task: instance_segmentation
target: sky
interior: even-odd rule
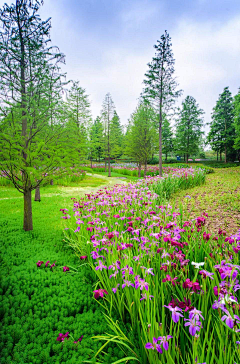
[[[122,124],[126,125],[131,114],[136,108],[140,94],[143,88],[144,75],[148,68],[147,65],[154,55],[154,46],[166,29],[172,39],[172,48],[175,60],[175,74],[180,87],[184,92],[178,102],[179,106],[185,97],[189,95],[194,97],[199,105],[205,112],[204,119],[206,124],[210,122],[212,109],[224,87],[228,86],[233,95],[237,93],[240,86],[240,0],[45,0],[40,12],[42,20],[51,17],[52,28],[51,33],[52,44],[57,45],[66,56],[66,64],[62,70],[67,73],[67,79],[79,80],[81,86],[85,88],[91,102],[93,119],[100,114],[102,102],[106,93],[110,92]],[[0,7],[6,1],[0,0]]]

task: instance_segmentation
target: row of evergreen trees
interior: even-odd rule
[[[204,112],[199,106],[193,97],[187,96],[183,102],[181,107],[175,112],[174,119],[174,126],[172,127],[168,117],[164,113],[162,125],[162,150],[166,161],[169,153],[183,156],[185,161],[188,162],[189,157],[198,154],[209,143],[222,161],[222,153],[224,153],[225,161],[230,160],[235,160],[240,146],[239,126],[240,112],[240,92],[233,98],[227,86],[220,96],[213,110],[210,126],[210,131],[205,139],[203,130],[204,122],[203,118]],[[159,116],[154,108],[149,105],[142,97],[136,110],[131,116],[127,128],[126,133],[123,132],[117,112],[114,110],[110,120],[109,139],[110,141],[108,150],[108,140],[106,136],[105,115],[103,112],[101,117],[97,117],[90,129],[90,158],[97,161],[104,160],[109,160],[121,157],[123,155],[129,157],[139,165],[139,175],[142,165],[146,167],[147,163],[158,150],[158,122]],[[112,106],[114,104],[109,93],[105,100],[110,98]]]

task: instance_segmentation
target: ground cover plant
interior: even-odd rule
[[[240,323],[238,297],[238,253],[240,249],[240,232],[230,237],[220,228],[216,234],[212,234],[205,230],[208,215],[205,211],[201,216],[185,221],[180,211],[167,204],[160,204],[158,195],[149,187],[163,183],[163,178],[150,177],[137,183],[103,190],[82,200],[74,199],[74,218],[63,208],[63,217],[66,221],[66,231],[71,245],[79,255],[84,254],[97,275],[98,281],[93,292],[94,296],[105,310],[108,322],[115,335],[103,335],[97,338],[107,342],[115,341],[125,353],[125,359],[145,363],[238,363],[240,358],[238,348],[239,336],[238,332]],[[113,312],[117,312],[121,318],[121,322],[131,324],[131,329],[127,334],[123,334],[117,322],[112,319]],[[186,172],[174,178],[188,178]]]
[[[36,218],[33,231],[27,233],[22,230],[21,223],[23,218],[21,212],[23,202],[17,191],[12,187],[0,187],[0,196],[1,212],[0,216],[1,246],[0,315],[1,319],[0,332],[1,341],[0,346],[1,363],[15,364],[72,363],[81,363],[91,358],[100,347],[101,343],[94,343],[91,337],[95,335],[106,332],[107,327],[102,318],[99,305],[92,300],[92,291],[95,278],[85,261],[74,256],[63,240],[63,227],[59,221],[59,210],[62,205],[71,207],[71,188],[62,188],[57,186],[42,187],[42,201],[33,203],[33,212]],[[119,360],[122,354],[112,346],[106,351],[105,362],[110,364],[112,359]],[[77,192],[78,194],[90,191],[89,187],[83,192]],[[98,178],[95,187],[100,185]],[[101,185],[106,181],[101,178]],[[60,336],[68,333],[65,337]],[[93,185],[93,176],[91,180]]]

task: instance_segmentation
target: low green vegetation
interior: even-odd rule
[[[22,231],[22,211],[23,199],[16,189],[9,187],[0,187],[0,200],[2,213],[0,214],[1,248],[1,281],[0,285],[1,301],[0,317],[2,324],[0,329],[1,345],[1,364],[42,364],[57,363],[61,364],[80,363],[91,358],[101,344],[92,341],[91,337],[97,334],[103,334],[106,330],[106,325],[101,313],[101,309],[92,297],[95,283],[95,278],[88,266],[79,260],[67,246],[64,240],[62,220],[60,218],[59,208],[71,208],[71,195],[68,188],[62,189],[58,186],[42,187],[42,202],[33,202],[34,230],[29,232]],[[122,353],[112,347],[107,350],[103,363],[111,363],[112,359],[116,360],[121,358]],[[60,333],[64,333],[69,332],[70,338],[63,343],[56,340]],[[37,261],[44,261],[41,267],[37,267]],[[63,266],[69,267],[69,271],[63,272]],[[79,339],[83,335],[82,342],[73,343]],[[99,185],[99,181],[95,178],[95,186]],[[49,267],[45,266],[46,261],[50,261]],[[94,185],[94,177],[90,179]],[[102,185],[104,179],[99,179]],[[56,266],[49,268],[55,262]]]

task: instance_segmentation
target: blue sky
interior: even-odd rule
[[[154,54],[153,46],[166,29],[172,38],[172,47],[175,59],[175,74],[178,78],[179,87],[184,90],[182,99],[189,95],[195,97],[200,106],[205,112],[205,122],[209,122],[212,109],[219,95],[225,86],[229,86],[232,93],[236,94],[240,84],[240,0],[44,0],[44,4],[41,10],[41,19],[52,18],[52,25],[51,36],[53,44],[59,46],[60,50],[66,55],[66,65],[64,69],[70,79],[79,80],[82,87],[86,89],[92,103],[92,113],[94,118],[100,113],[102,101],[107,91],[111,94],[122,123],[126,124],[129,117],[136,107],[138,98],[143,86],[144,74],[147,70],[147,66]],[[5,2],[0,0],[0,7]]]

